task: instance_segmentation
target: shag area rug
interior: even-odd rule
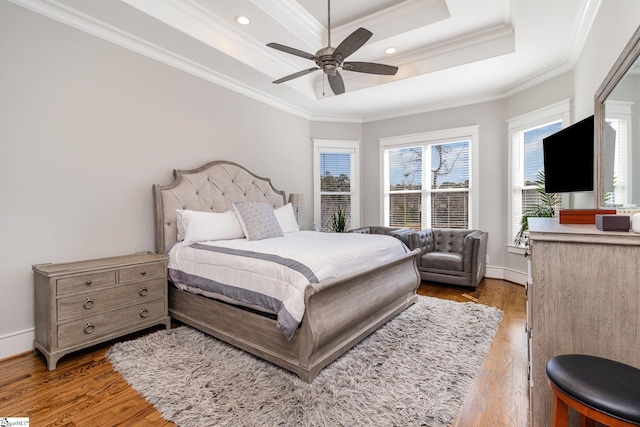
[[[159,331],[132,341],[115,344],[108,352],[108,358],[114,367],[129,383],[157,408],[164,418],[184,427],[199,426],[414,426],[447,427],[456,415],[489,348],[502,317],[500,309],[473,303],[460,303],[421,296],[417,303],[404,311],[320,372],[312,384],[307,384],[291,373],[193,329],[185,326],[166,331]]]

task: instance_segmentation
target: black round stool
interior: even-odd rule
[[[589,355],[570,354],[557,356],[547,362],[546,371],[553,394],[552,427],[567,427],[568,407],[574,408],[580,415],[580,427],[595,427],[595,421],[610,427],[635,426],[640,425],[640,369],[614,361]]]

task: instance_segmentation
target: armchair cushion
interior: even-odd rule
[[[442,270],[463,271],[464,266],[462,254],[445,252],[430,252],[423,255],[420,260],[421,267],[426,268],[440,269]]]

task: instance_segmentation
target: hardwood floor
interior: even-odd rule
[[[527,358],[527,340],[525,330],[526,312],[524,287],[501,280],[485,278],[475,292],[470,292],[472,288],[463,288],[452,286],[422,284],[418,290],[419,294],[462,302],[475,301],[482,304],[496,307],[504,311],[503,319],[481,368],[475,380],[472,390],[464,402],[459,415],[451,426],[456,427],[524,427],[528,426],[529,408],[529,396]]]
[[[29,353],[0,361],[0,417],[29,417],[31,426],[174,426],[162,418],[152,405],[130,387],[111,367],[105,356],[110,343],[74,353],[61,359],[56,370],[47,372],[43,356]],[[525,427],[528,422],[527,345],[524,329],[525,317],[525,294],[522,286],[496,279],[485,279],[477,290],[439,285],[421,284],[419,294],[468,303],[476,298],[478,303],[499,307],[504,313],[503,320],[481,369],[453,427]]]

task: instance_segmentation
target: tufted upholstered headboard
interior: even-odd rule
[[[153,185],[154,202],[156,226],[156,252],[163,253],[177,241],[176,210],[181,209],[200,211],[223,212],[233,209],[233,203],[247,201],[268,203],[275,208],[283,206],[286,202],[284,191],[276,190],[272,185],[270,179],[257,176],[238,164],[226,161],[214,161],[192,170],[173,170],[174,182],[167,186]]]

